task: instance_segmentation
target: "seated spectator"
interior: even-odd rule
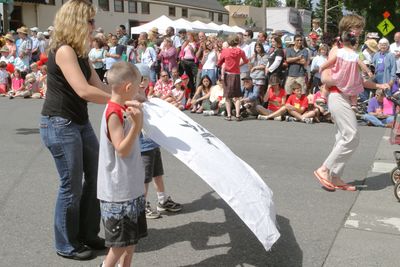
[[[366,121],[370,125],[380,127],[392,127],[394,119],[394,112],[393,103],[384,96],[383,90],[377,89],[374,97],[369,100],[368,105],[367,114],[362,115],[362,120]]]
[[[33,63],[30,65],[31,73],[35,74],[34,75],[37,82],[38,81],[41,75],[41,73],[37,64],[38,63]]]
[[[30,92],[26,90],[25,91],[24,80],[21,75],[21,71],[19,69],[15,69],[11,80],[11,89],[9,92],[9,98],[12,99],[15,97],[28,97],[30,96]]]
[[[270,77],[269,83],[269,87],[265,95],[264,102],[268,102],[267,109],[262,106],[263,105],[258,105],[256,108],[260,115],[256,119],[264,120],[268,120],[273,119],[278,120],[282,120],[282,116],[286,113],[286,105],[285,107],[286,99],[286,93],[284,89],[280,84],[280,80],[278,75],[275,74]]]
[[[178,78],[174,83],[174,87],[172,90],[172,94],[175,99],[176,104],[174,105],[177,107],[181,110],[184,110],[186,101],[185,96],[185,89],[182,85],[182,80]]]
[[[160,78],[156,83],[154,87],[154,91],[153,96],[158,97],[168,102],[172,102],[174,100],[172,97],[172,90],[173,84],[172,80],[169,79],[169,75],[166,71],[162,71],[160,75]]]
[[[39,89],[39,83],[36,78],[34,73],[28,73],[25,78],[25,90],[29,91],[30,95],[28,96],[26,96],[26,98],[30,97],[33,98],[38,99],[42,97],[40,92]]]
[[[13,63],[14,61],[14,55],[13,57],[11,53],[10,55],[9,48],[6,46],[4,46],[0,49],[1,55],[0,61],[4,61],[6,63]]]
[[[191,101],[192,105],[192,107],[191,112],[201,114],[203,111],[205,106],[209,107],[210,105],[210,101],[209,99],[212,82],[208,75],[206,75],[201,78],[199,87],[197,88],[195,93]]]
[[[217,84],[211,87],[210,92],[210,98],[209,96],[210,105],[209,109],[204,108],[206,109],[203,111],[203,115],[207,116],[220,115],[224,115],[225,111],[225,99],[223,96],[223,86],[221,80],[217,80]]]
[[[253,84],[253,79],[249,76],[247,76],[242,78],[243,84],[242,92],[243,96],[240,101],[242,106],[241,115],[243,117],[247,117],[248,115],[257,116],[258,114],[256,107],[261,104],[260,103],[260,87],[256,85]]]
[[[295,81],[291,84],[291,86],[290,90],[293,92],[289,97],[286,103],[286,107],[287,111],[290,116],[286,116],[286,121],[301,121],[307,123],[312,123],[313,121],[306,112],[308,108],[308,101],[307,97],[303,94],[302,93],[302,88],[301,84]]]
[[[0,61],[0,96],[6,96],[6,95],[8,91],[8,81],[9,75],[6,69],[7,67],[7,63],[3,61]]]
[[[314,113],[313,117],[316,122],[327,121],[331,121],[330,115],[326,101],[325,97],[322,96],[321,91],[322,90],[318,90],[313,96],[313,110],[309,111],[310,112],[314,112]],[[324,85],[319,86],[323,88]]]
[[[45,98],[47,89],[47,70],[48,70],[46,65],[43,65],[40,70],[41,74],[39,80],[39,89],[42,98]]]

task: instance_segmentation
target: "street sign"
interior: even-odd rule
[[[385,36],[388,34],[395,28],[393,24],[386,18],[380,23],[379,23],[377,27],[381,33]]]

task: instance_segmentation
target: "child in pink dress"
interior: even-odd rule
[[[339,90],[350,98],[352,108],[356,110],[357,102],[357,96],[364,90],[362,73],[360,69],[368,74],[371,79],[374,75],[365,64],[359,59],[359,55],[356,51],[358,44],[358,39],[353,32],[346,32],[342,33],[343,47],[338,49],[336,54],[329,58],[320,68],[320,72],[328,68],[331,68],[331,74],[330,79],[324,83],[335,84]]]

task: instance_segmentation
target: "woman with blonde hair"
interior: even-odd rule
[[[104,249],[104,239],[97,237],[100,230],[100,209],[96,194],[97,188],[97,176],[99,144],[88,117],[87,101],[99,104],[106,104],[110,97],[110,88],[101,82],[93,67],[89,62],[88,56],[92,34],[95,28],[94,22],[95,8],[90,2],[83,0],[68,0],[58,11],[55,16],[54,25],[55,29],[52,33],[47,65],[48,69],[46,98],[41,112],[40,131],[42,140],[53,156],[59,176],[60,184],[55,210],[55,220],[54,224],[55,236],[55,247],[58,255],[67,258],[77,260],[86,260],[93,256],[91,249]]]

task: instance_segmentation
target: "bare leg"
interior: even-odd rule
[[[121,267],[130,267],[131,265],[132,260],[134,251],[135,250],[135,246],[133,245],[128,247],[127,247],[125,252],[122,256],[120,260],[119,265]]]
[[[230,117],[231,117],[231,100],[228,98],[226,98],[225,104],[226,106],[227,116]]]
[[[163,180],[163,176],[155,176],[157,177],[153,177],[153,180],[155,188],[157,192],[165,192],[165,189]]]
[[[239,117],[240,115],[240,98],[236,98],[235,100],[234,98],[235,104],[236,117]]]
[[[125,247],[111,247],[103,263],[103,266],[106,267],[114,267],[118,261],[125,252],[127,248]]]
[[[286,112],[287,111],[285,106],[282,106],[281,108],[274,112],[269,114],[268,116],[267,114],[267,117],[272,119],[273,118],[284,115]]]

